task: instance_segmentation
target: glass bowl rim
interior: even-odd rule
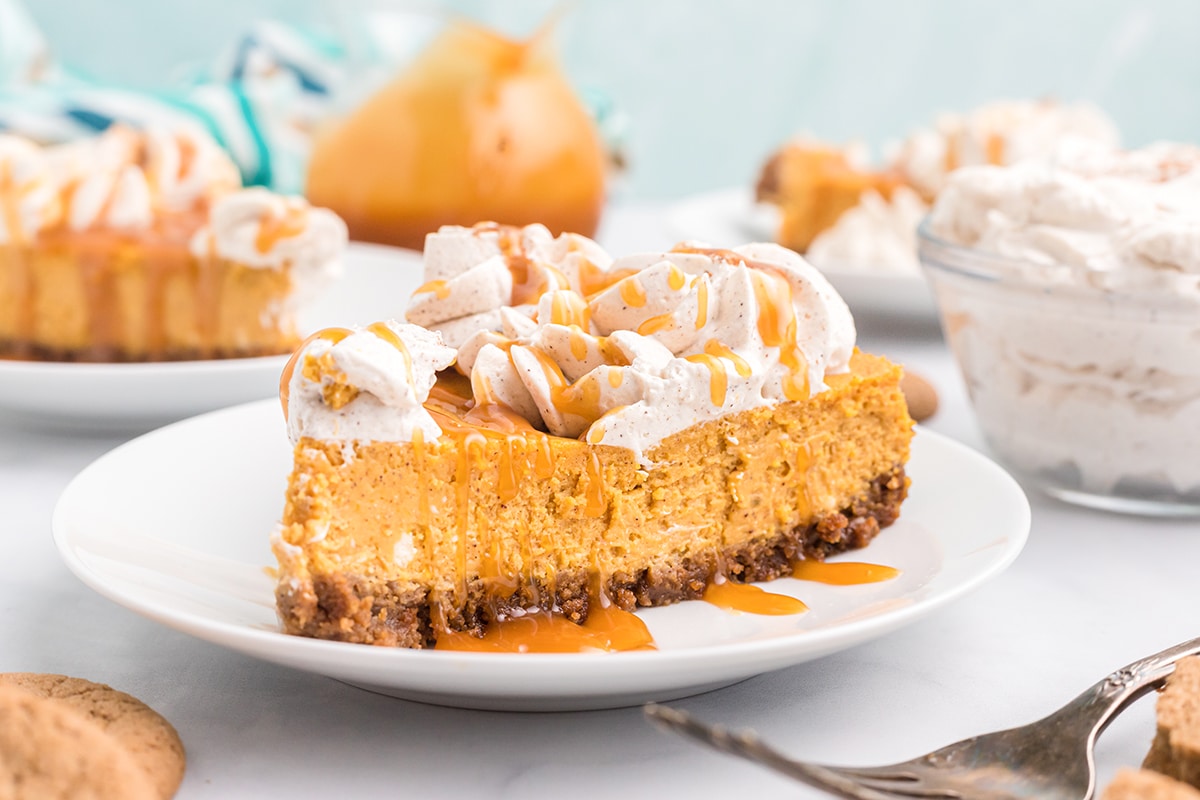
[[[931,214],[927,214],[917,228],[919,262],[927,274],[942,272],[1009,289],[1035,292],[1041,298],[1060,298],[1064,300],[1082,300],[1107,306],[1147,307],[1157,311],[1178,312],[1192,316],[1200,315],[1200,294],[1192,298],[1162,286],[1099,287],[1088,282],[1088,268],[1056,262],[1034,266],[1078,276],[1078,280],[1058,281],[1040,280],[1027,276],[1030,261],[952,242],[933,233],[931,226]]]

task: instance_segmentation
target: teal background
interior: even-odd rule
[[[631,199],[666,199],[752,181],[763,158],[786,137],[802,131],[835,140],[860,138],[877,148],[944,110],[965,109],[997,97],[1051,97],[1093,100],[1115,118],[1129,145],[1160,139],[1200,141],[1200,3],[1193,0],[974,0],[743,0],[739,2],[690,2],[686,0],[584,0],[566,4],[539,0],[457,0],[453,2],[392,3],[390,7],[423,14],[461,12],[513,34],[528,34],[553,8],[565,11],[558,38],[566,70],[577,86],[604,90],[629,117],[627,144],[632,166],[620,191]],[[192,66],[209,60],[250,21],[268,16],[335,30],[346,14],[380,4],[273,0],[26,0],[59,58],[97,78],[150,89],[166,86]]]

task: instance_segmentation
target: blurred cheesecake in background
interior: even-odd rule
[[[347,221],[351,238],[420,249],[427,234],[446,224],[470,225],[483,218],[516,225],[542,223],[557,234],[568,230],[590,235],[596,230],[605,196],[606,149],[592,119],[566,80],[551,47],[551,28],[545,28],[527,41],[513,41],[483,28],[460,21],[451,25],[400,75],[345,118],[318,134],[308,169],[306,195],[315,203],[330,207]]]
[[[1063,139],[1082,139],[1114,147],[1120,138],[1113,122],[1100,110],[1086,103],[1067,105],[1048,100],[1032,101],[997,101],[965,114],[941,114],[932,127],[916,131],[892,150],[883,167],[872,167],[864,147],[857,144],[838,146],[801,137],[786,144],[765,163],[756,188],[757,200],[777,206],[781,215],[776,241],[807,256],[817,266],[857,267],[917,274],[916,228],[952,172],[961,167],[986,164],[1003,165],[1051,154]]]
[[[333,212],[312,208],[302,198],[281,196],[260,188],[243,189],[238,171],[216,142],[197,130],[134,130],[118,126],[95,138],[43,148],[24,138],[0,135],[0,356],[54,360],[137,361],[235,357],[286,353],[298,342],[295,306],[337,273],[346,239],[345,225]]]
[[[801,139],[792,142],[773,155],[763,170],[756,189],[757,199],[778,205],[784,212],[778,241],[799,252],[806,252],[819,234],[833,227],[844,213],[858,205],[865,192],[871,192],[888,202],[897,188],[903,185],[902,175],[890,170],[875,171],[869,168],[864,148],[855,146],[840,148],[813,140]]]

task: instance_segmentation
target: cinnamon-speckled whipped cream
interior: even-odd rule
[[[613,260],[593,241],[570,233],[554,238],[541,226],[514,228],[487,224],[473,228],[445,227],[427,239],[425,283],[411,298],[406,316],[453,347],[455,369],[470,378],[474,406],[498,406],[551,434],[632,449],[640,460],[663,438],[701,421],[785,400],[803,400],[825,389],[824,375],[847,371],[855,340],[855,327],[845,303],[818,272],[794,252],[772,244],[752,244],[726,251],[688,243],[670,251],[636,254]],[[376,428],[367,423],[332,438],[392,439],[382,419]],[[323,397],[312,385],[303,392],[291,391],[291,408]],[[290,414],[309,417],[321,412],[308,407]],[[329,386],[335,380],[322,373],[315,380]]]
[[[1054,152],[1064,139],[1080,139],[1111,147],[1118,145],[1119,136],[1115,125],[1103,111],[1087,103],[1063,104],[1050,100],[1003,100],[984,105],[966,114],[944,114],[938,117],[933,127],[916,131],[901,144],[891,160],[892,166],[905,176],[912,186],[928,198],[935,197],[942,189],[949,175],[960,167],[987,164],[1005,165],[1046,156]]]
[[[441,431],[424,406],[439,371],[452,365],[456,352],[442,343],[439,335],[415,325],[387,321],[362,329],[340,329],[310,338],[289,364],[291,374],[287,377],[289,434],[293,442],[305,437],[323,440],[411,441],[419,434],[429,441],[437,438]]]
[[[956,172],[936,202],[921,253],[934,286],[949,341],[956,353],[980,423],[994,449],[1010,464],[1055,490],[1154,504],[1200,503],[1200,361],[1195,357],[1200,339],[1200,147],[1162,143],[1129,152],[1075,143],[1054,157],[1007,167],[972,167]]]
[[[1100,288],[1119,289],[1162,287],[1200,293],[1200,147],[1162,142],[1139,150],[1124,151],[1077,141],[1061,149],[1053,158],[1029,161],[1009,167],[970,167],[954,173],[934,207],[930,220],[931,233],[944,240],[1010,258],[1029,278],[1055,282],[1085,282]]]

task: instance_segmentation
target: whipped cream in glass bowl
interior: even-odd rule
[[[1061,499],[1112,510],[1152,514],[1200,514],[1200,148],[1164,142],[1128,152],[1081,141],[1065,141],[1054,157],[1003,167],[984,166],[961,169],[951,176],[919,232],[919,256],[935,291],[945,333],[958,362],[983,433],[994,451],[1015,471]]]

